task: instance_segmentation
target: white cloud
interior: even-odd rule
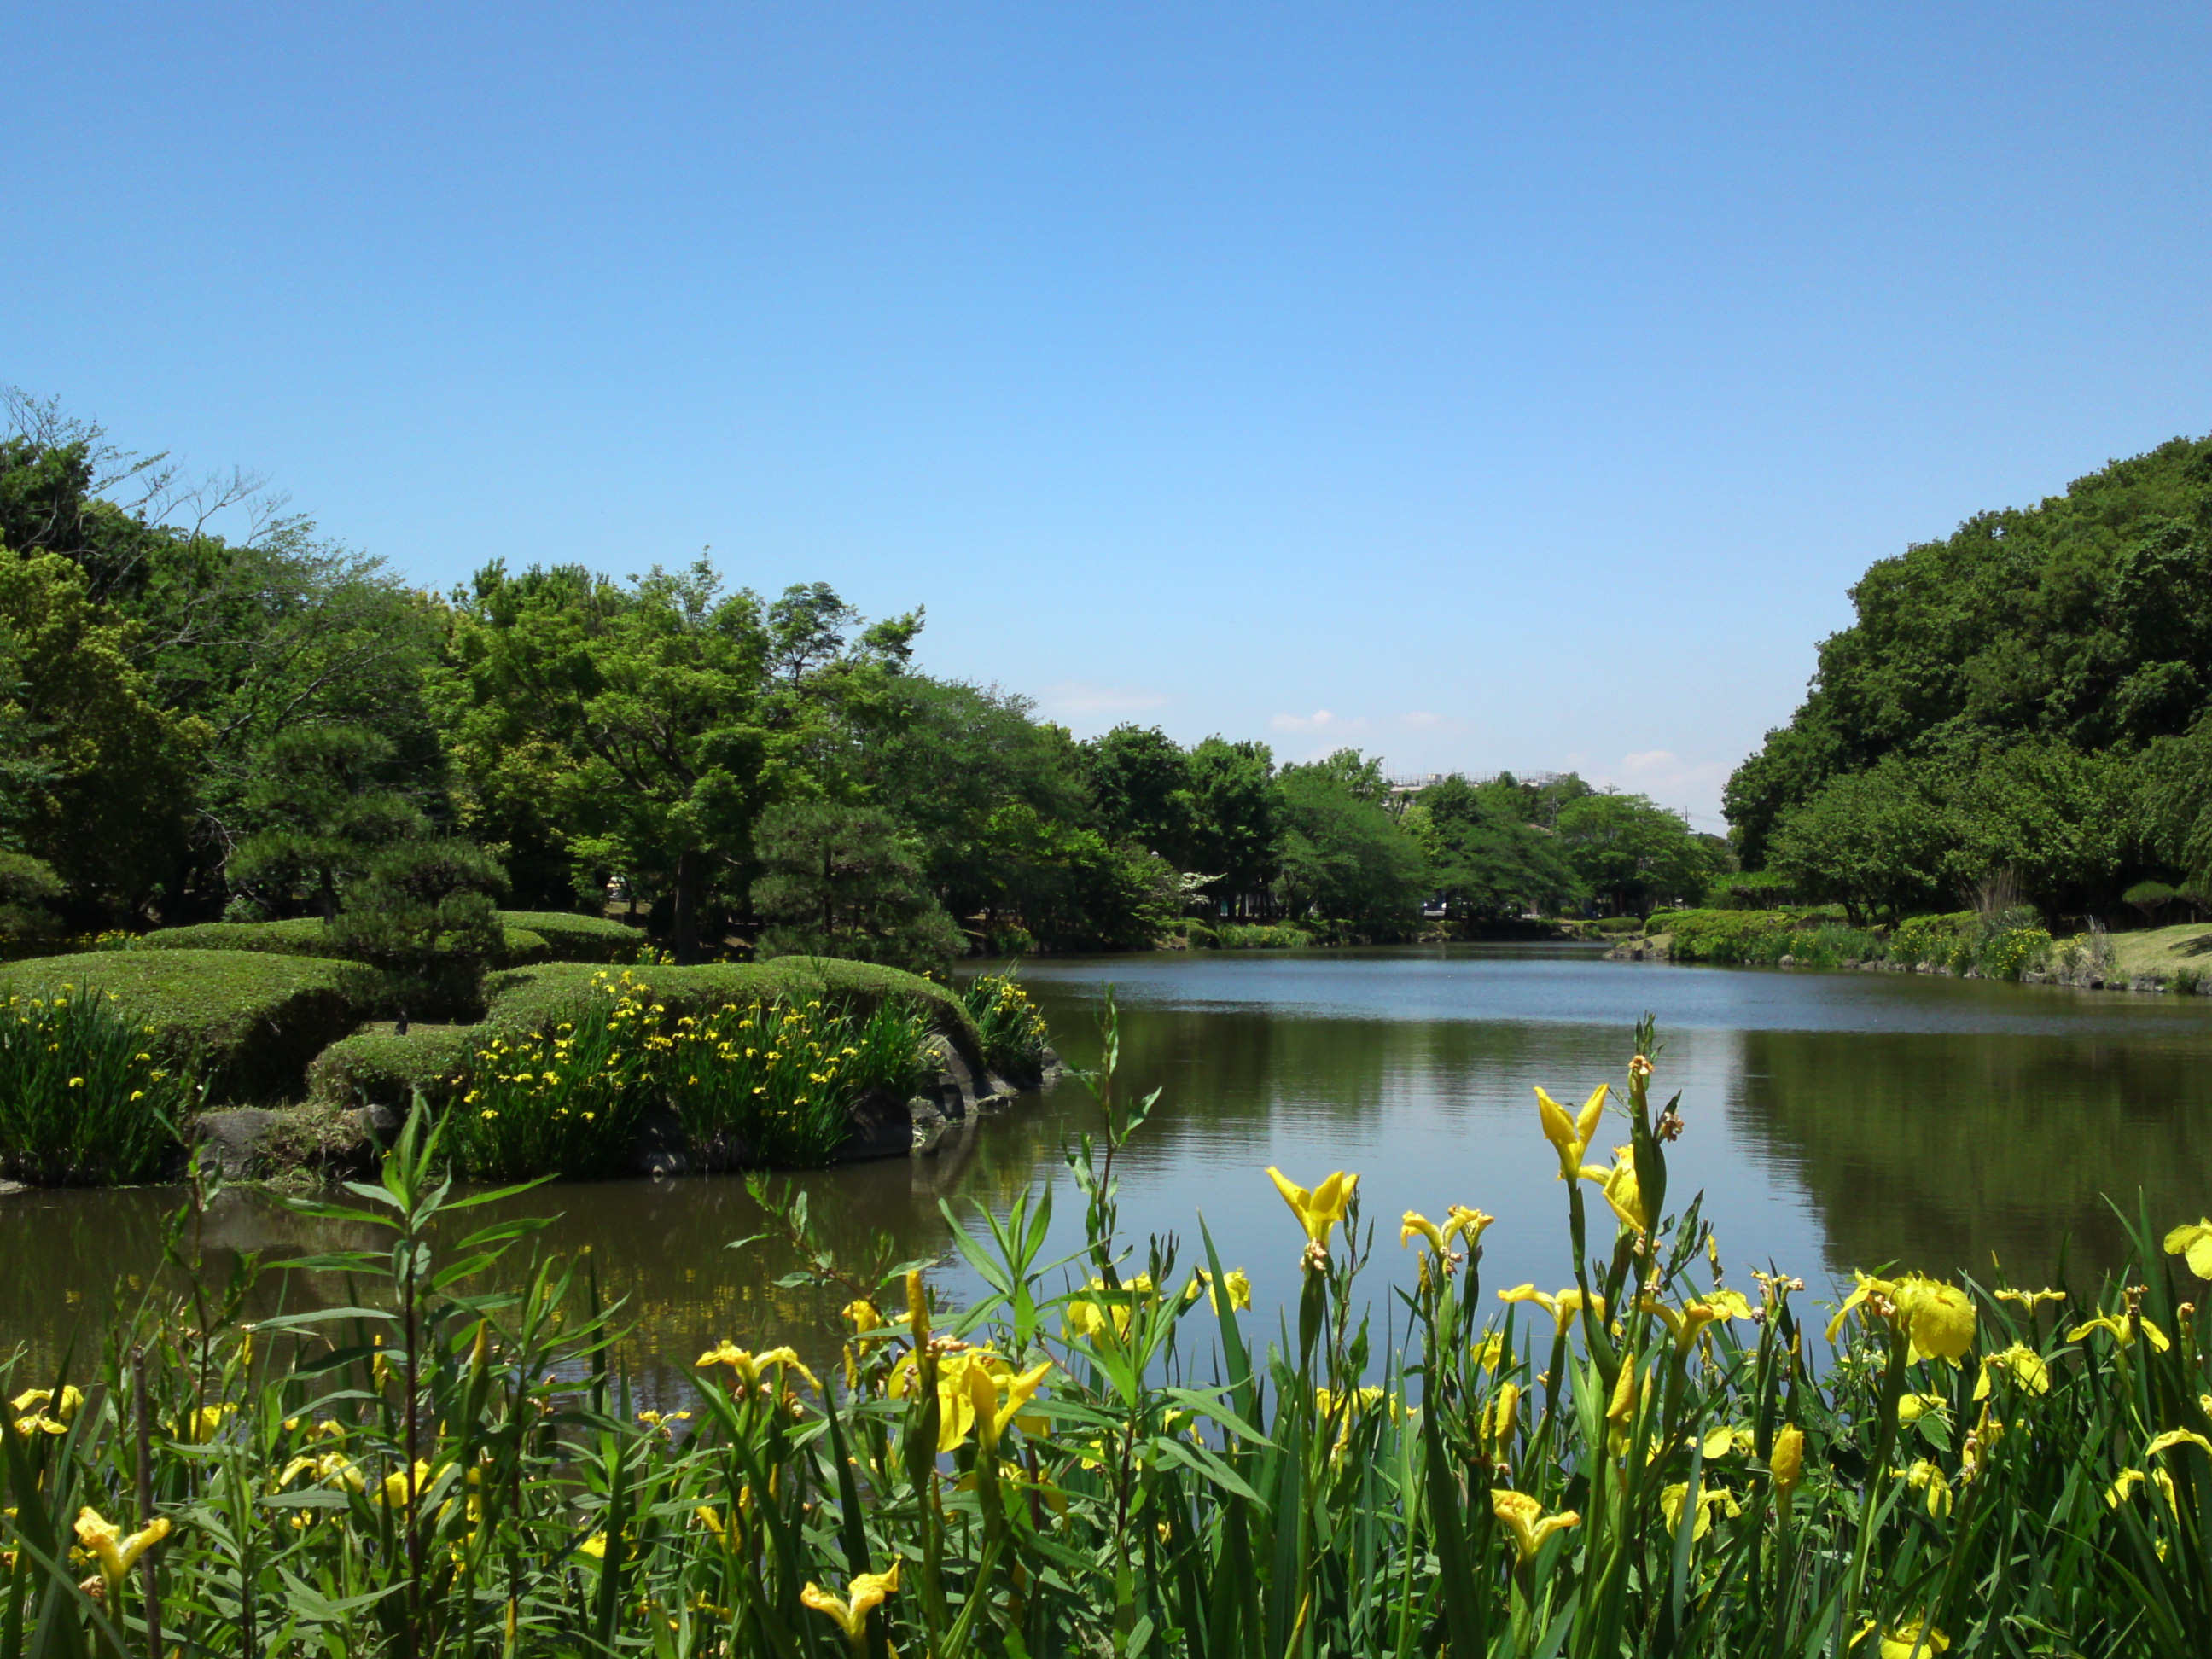
[[[1372,729],[1374,723],[1365,717],[1343,717],[1323,708],[1307,716],[1285,713],[1274,715],[1269,722],[1273,728],[1280,731],[1309,732],[1333,736],[1352,736],[1364,733]]]
[[[1658,805],[1688,809],[1695,829],[1717,834],[1725,828],[1719,811],[1720,793],[1732,769],[1727,763],[1689,761],[1672,750],[1655,750],[1626,754],[1607,774],[1603,771],[1593,781],[1648,795]]]
[[[1037,697],[1040,710],[1048,716],[1072,721],[1137,714],[1164,708],[1172,701],[1167,694],[1148,687],[1106,685],[1090,682],[1066,680],[1045,687]]]

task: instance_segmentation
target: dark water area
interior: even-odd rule
[[[2118,1261],[2124,1240],[2109,1200],[2133,1212],[2140,1197],[2157,1230],[2212,1211],[2212,1172],[2203,1132],[2212,1097],[2212,1002],[1905,975],[1818,974],[1607,963],[1582,946],[1474,946],[1321,952],[1146,955],[1033,962],[1023,972],[1072,1064],[1093,1064],[1100,985],[1113,981],[1122,1011],[1122,1089],[1164,1091],[1154,1117],[1119,1165],[1124,1229],[1141,1256],[1146,1234],[1175,1235],[1183,1265],[1203,1261],[1201,1216],[1224,1263],[1249,1272],[1262,1308],[1280,1304],[1295,1285],[1300,1234],[1262,1171],[1272,1164],[1308,1186],[1334,1169],[1357,1170],[1376,1241],[1369,1281],[1379,1339],[1408,1262],[1397,1241],[1399,1212],[1468,1203],[1499,1217],[1485,1240],[1484,1294],[1523,1281],[1565,1284],[1565,1195],[1533,1104],[1534,1085],[1576,1103],[1600,1081],[1620,1084],[1637,1017],[1656,1013],[1663,1039],[1656,1092],[1680,1092],[1687,1133],[1672,1150],[1671,1209],[1701,1190],[1733,1280],[1771,1263],[1813,1281],[1883,1262],[2040,1285],[2060,1267],[2085,1282]],[[548,1186],[514,1206],[556,1218],[536,1247],[589,1261],[635,1329],[622,1351],[647,1395],[665,1394],[702,1350],[724,1336],[751,1347],[786,1340],[823,1355],[835,1302],[775,1284],[795,1264],[779,1246],[725,1247],[763,1226],[741,1179],[698,1178]],[[976,1236],[978,1207],[1002,1214],[1024,1187],[1050,1190],[1057,1206],[1048,1261],[1074,1249],[1080,1214],[1062,1152],[1099,1120],[1085,1088],[1071,1079],[966,1131],[937,1157],[839,1168],[797,1177],[830,1243],[851,1252],[880,1232],[899,1255],[938,1261],[937,1282],[958,1300],[979,1283],[955,1251],[943,1203]],[[43,1357],[96,1341],[110,1304],[145,1284],[176,1191],[0,1196],[0,1353],[22,1341]],[[270,1260],[332,1243],[335,1229],[302,1221],[263,1194],[228,1193],[204,1224],[210,1262],[252,1249]],[[269,1277],[264,1304],[329,1293],[329,1287]],[[1599,1145],[1626,1138],[1615,1119]]]

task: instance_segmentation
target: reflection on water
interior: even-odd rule
[[[1124,1012],[1123,1085],[1165,1092],[1152,1122],[1119,1167],[1127,1229],[1176,1234],[1184,1263],[1202,1259],[1201,1216],[1226,1264],[1247,1267],[1262,1299],[1281,1302],[1294,1288],[1298,1236],[1261,1170],[1273,1163],[1308,1185],[1334,1167],[1362,1170],[1364,1213],[1376,1224],[1376,1279],[1403,1273],[1395,1223],[1400,1210],[1473,1203],[1501,1218],[1486,1240],[1487,1285],[1565,1282],[1555,1158],[1537,1133],[1531,1085],[1576,1095],[1620,1076],[1635,1018],[1653,1010],[1666,1039],[1659,1086],[1680,1091],[1689,1133],[1674,1151],[1674,1194],[1703,1189],[1732,1268],[1774,1262],[1808,1275],[1880,1261],[1986,1273],[1993,1251],[2018,1279],[2043,1277],[2069,1238],[2074,1263],[2101,1268],[2121,1248],[2107,1195],[2132,1210],[2140,1188],[2158,1227],[2205,1211],[2208,1188],[2191,1141],[2204,1106],[2212,1010],[2205,1002],[1892,975],[1825,975],[1604,963],[1575,948],[1454,947],[1308,955],[1169,955],[1035,963],[1025,972],[1071,1061],[1090,1064],[1099,981],[1115,980]],[[775,1282],[796,1264],[772,1242],[727,1249],[764,1226],[738,1179],[552,1186],[514,1205],[556,1217],[538,1248],[589,1259],[607,1293],[629,1298],[629,1364],[657,1394],[720,1337],[823,1350],[830,1308]],[[1076,1243],[1062,1148],[1097,1122],[1085,1091],[1072,1081],[969,1132],[939,1158],[849,1167],[803,1176],[817,1223],[842,1250],[883,1233],[897,1255],[937,1259],[955,1296],[974,1292],[939,1206],[1002,1211],[1025,1183],[1052,1187],[1060,1201],[1051,1255]],[[0,1202],[0,1345],[24,1339],[44,1356],[94,1338],[112,1300],[144,1283],[176,1193],[21,1194]],[[264,1196],[228,1194],[204,1224],[214,1253],[258,1248],[270,1260],[333,1242]],[[296,1301],[318,1287],[270,1279],[266,1291]]]

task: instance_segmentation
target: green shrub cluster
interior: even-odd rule
[[[858,1014],[813,1001],[730,1004],[701,1017],[679,1018],[667,1054],[667,1085],[694,1155],[710,1165],[817,1166],[830,1162],[849,1133],[851,1106],[872,1090],[901,1105],[920,1091],[927,1070],[921,1046],[928,1029],[911,1009],[889,1001]]]
[[[672,1020],[687,1014],[699,1016],[728,1005],[763,1001],[805,1002],[816,999],[857,1012],[871,1010],[887,1000],[910,1004],[921,1011],[930,1030],[947,1037],[972,1066],[984,1064],[980,1034],[961,996],[945,986],[895,968],[841,959],[793,956],[756,964],[639,965],[629,970]],[[587,965],[557,963],[489,976],[486,987],[486,1023],[510,1031],[540,1030],[567,1018],[591,995],[597,973]]]
[[[550,961],[609,964],[633,960],[645,939],[640,929],[605,917],[542,911],[501,911],[498,918],[508,930],[525,930],[544,940]]]
[[[80,985],[62,988],[51,998],[10,994],[0,998],[0,1176],[45,1185],[100,1185],[147,1182],[167,1173],[179,1158],[183,1131],[198,1103],[199,1087],[188,1066],[158,1053],[155,1029],[134,1018],[109,994]]]
[[[827,1164],[848,1136],[852,1105],[875,1089],[901,1106],[920,1089],[927,1067],[921,1046],[930,1028],[913,1006],[886,999],[861,1008],[775,1000],[728,1003],[698,1012],[675,1012],[635,971],[600,972],[567,1017],[525,1031],[494,1031],[479,1038],[444,1088],[453,1124],[446,1139],[458,1165],[476,1178],[502,1180],[550,1174],[578,1178],[620,1173],[635,1148],[645,1115],[663,1101],[674,1109],[691,1157],[707,1168],[745,1164],[797,1167]]]
[[[210,1103],[279,1103],[301,1097],[308,1064],[326,1047],[349,1034],[380,1002],[383,988],[380,976],[360,964],[260,952],[223,950],[137,950],[27,960],[0,968],[0,986],[21,996],[52,998],[72,987],[87,986],[111,994],[140,1024],[152,1027],[154,1053],[198,1068]]]
[[[646,989],[628,981],[611,981],[604,975],[572,1018],[527,1033],[494,1033],[474,1048],[453,1081],[446,1144],[460,1170],[480,1180],[519,1180],[546,1176],[590,1177],[619,1173],[635,1146],[641,1121],[652,1102],[658,1057],[669,1045]]]
[[[361,1031],[330,1045],[314,1058],[307,1071],[307,1092],[310,1102],[334,1108],[381,1107],[404,1110],[418,1091],[436,1105],[447,1099],[453,1078],[484,1034],[478,1027],[417,1022],[403,1033],[385,1024]]]
[[[129,948],[158,951],[234,951],[334,959],[353,959],[356,955],[322,919],[312,917],[266,922],[215,922],[156,931],[138,938]],[[502,948],[498,957],[499,965],[518,966],[557,959],[547,939],[514,915],[502,915]],[[599,960],[596,956],[576,959]]]
[[[1042,1012],[1010,970],[1003,974],[978,975],[963,988],[963,1000],[979,1030],[985,1062],[989,1069],[1010,1079],[1025,1082],[1042,1072],[1048,1044],[1048,1030]]]
[[[1235,950],[1308,948],[1320,942],[1314,932],[1291,923],[1258,924],[1224,922],[1215,926],[1212,943],[1215,948]]]

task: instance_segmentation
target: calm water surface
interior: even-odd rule
[[[2133,1209],[2139,1190],[2159,1228],[2212,1209],[2204,1127],[2212,1070],[2212,1002],[1887,975],[1823,975],[1608,963],[1577,946],[1455,946],[1302,954],[1163,954],[1036,962],[1023,972],[1073,1064],[1092,1062],[1100,983],[1113,981],[1123,1011],[1123,1088],[1164,1091],[1152,1121],[1120,1165],[1126,1230],[1176,1235],[1184,1262],[1204,1260],[1196,1225],[1202,1216],[1225,1263],[1248,1269],[1264,1304],[1293,1286],[1300,1236],[1261,1171],[1273,1163],[1307,1185],[1338,1167],[1361,1171],[1365,1214],[1377,1224],[1371,1282],[1377,1323],[1389,1316],[1383,1284],[1406,1269],[1395,1234],[1399,1212],[1469,1203],[1500,1218],[1486,1239],[1486,1285],[1566,1283],[1563,1194],[1532,1103],[1534,1085],[1577,1101],[1599,1081],[1620,1082],[1638,1015],[1656,1012],[1664,1041],[1657,1089],[1680,1092],[1688,1131],[1672,1153],[1672,1197],[1703,1190],[1733,1278],[1771,1262],[1817,1281],[1849,1266],[1885,1262],[2041,1280],[2064,1259],[2085,1274],[2117,1259],[2121,1231],[2106,1199]],[[544,1247],[590,1256],[610,1293],[627,1296],[637,1328],[627,1353],[650,1388],[666,1385],[713,1340],[791,1340],[819,1352],[828,1309],[773,1282],[793,1265],[773,1244],[726,1249],[762,1224],[738,1179],[558,1185],[524,1203],[557,1216]],[[1073,1247],[1079,1210],[1060,1155],[1098,1117],[1082,1084],[1072,1080],[969,1131],[936,1158],[849,1167],[803,1176],[817,1219],[842,1248],[884,1232],[901,1255],[934,1259],[956,1297],[976,1282],[951,1249],[945,1204],[975,1232],[976,1206],[1002,1212],[1024,1185],[1053,1190],[1055,1255]],[[46,1354],[97,1329],[111,1301],[152,1270],[173,1191],[0,1197],[0,1349],[19,1338]],[[257,1194],[229,1194],[205,1224],[212,1253],[258,1249],[270,1259],[331,1242]],[[314,1286],[270,1284],[270,1294],[312,1295]]]

